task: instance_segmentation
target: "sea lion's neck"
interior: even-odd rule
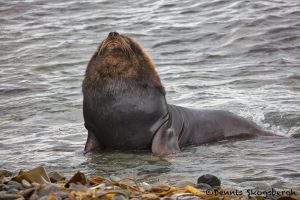
[[[139,93],[139,96],[144,95],[146,96],[150,91],[152,89],[156,87],[150,82],[145,82],[141,80],[140,80],[136,77],[126,77],[120,76],[118,77],[112,77],[96,78],[95,80],[91,79],[85,79],[83,83],[83,93],[89,93],[98,94],[102,96],[113,95],[113,96],[117,95],[119,96],[120,94],[125,95],[125,94],[130,95],[130,94],[134,96]]]
[[[145,72],[137,72],[133,70],[129,77],[128,73],[124,75],[122,72],[118,73],[114,73],[113,71],[105,71],[100,73],[96,71],[92,72],[87,72],[84,80],[82,85],[84,93],[89,92],[100,92],[103,94],[129,93],[147,94],[150,90],[155,88],[159,90],[162,95],[165,95],[165,91],[163,86],[161,84],[160,79],[155,79],[151,77],[152,76]]]
[[[108,88],[110,92],[113,88],[118,90],[118,87],[114,86],[122,86],[119,84],[132,85],[141,85],[136,88],[145,87],[154,87],[158,89],[161,93],[161,94],[165,95],[165,91],[162,85],[159,77],[155,69],[154,65],[151,61],[149,57],[145,57],[146,53],[141,56],[132,57],[130,60],[126,59],[125,60],[122,56],[118,57],[114,55],[102,57],[96,52],[91,59],[86,70],[85,77],[83,84],[83,91],[88,90],[91,88],[96,87],[99,89],[99,87]]]
[[[149,149],[151,144],[152,138],[155,132],[155,124],[168,113],[166,100],[164,95],[161,94],[158,89],[151,85],[144,88],[140,83],[125,79],[116,81],[108,79],[107,82],[100,87],[89,88],[88,90],[84,90],[84,99],[83,106],[85,122],[95,128],[94,133],[104,147],[111,149],[115,148],[118,149],[126,148],[133,149]],[[142,137],[143,143],[134,142],[141,140]]]

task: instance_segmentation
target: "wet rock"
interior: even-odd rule
[[[116,182],[120,182],[121,180],[122,179],[116,176],[111,175],[110,178],[111,181]]]
[[[63,180],[66,178],[57,172],[53,171],[51,172],[49,172],[48,175],[50,179],[51,182],[54,183],[59,182],[57,181]]]
[[[7,191],[9,188],[10,187],[5,184],[0,184],[0,191]]]
[[[35,193],[31,195],[33,196],[30,197],[30,200],[39,200],[39,196]]]
[[[87,180],[84,174],[79,171],[77,172],[73,175],[73,176],[65,185],[66,188],[70,187],[70,184],[73,183],[77,184],[79,183],[83,185],[87,184]]]
[[[112,199],[113,200],[127,200],[130,199],[122,195],[114,195]]]
[[[10,194],[4,191],[0,192],[0,200],[13,200],[20,199],[24,199],[21,195],[15,194]]]
[[[41,186],[37,193],[39,197],[45,196],[50,194],[53,193],[57,192],[61,189],[63,188],[59,185],[55,184],[45,184],[41,185]]]
[[[24,197],[19,197],[21,198],[15,199],[18,200],[25,200]]]
[[[41,200],[61,200],[63,199],[55,195],[50,195],[48,196],[44,196],[38,199]]]
[[[31,188],[24,190],[20,192],[20,196],[21,195],[25,198],[27,199],[31,197],[36,190],[35,188]]]
[[[207,174],[206,175],[202,175],[202,176],[198,178],[197,182],[198,184],[200,183],[204,183],[210,185],[211,187],[220,186],[221,184],[221,183],[220,179],[213,175]]]
[[[177,199],[175,200],[199,200],[199,197],[195,196],[180,196],[182,197],[177,197]]]
[[[56,195],[57,196],[63,199],[65,199],[69,198],[69,193],[67,192],[57,192]]]
[[[283,196],[281,197],[280,197],[276,200],[296,200],[296,198],[291,197],[287,196]]]
[[[15,194],[20,190],[14,187],[11,188],[6,192],[11,194]]]
[[[8,181],[6,184],[7,186],[12,187],[18,188],[20,191],[22,188],[22,184],[18,183],[20,182],[12,181]]]
[[[49,196],[47,200],[62,200],[62,198],[58,196],[52,195],[50,196]]]
[[[140,186],[140,190],[143,192],[147,190],[150,190],[151,189],[151,185],[145,182],[142,182],[138,184]]]
[[[123,195],[124,197],[129,198],[130,196],[130,192],[129,191],[120,189],[121,190],[115,190],[117,194],[118,193],[120,194],[118,195]]]
[[[87,188],[86,186],[79,183],[78,184],[72,183],[71,182],[68,189],[75,190],[88,190],[88,186]]]
[[[0,183],[2,184],[7,182],[12,179],[9,177],[0,176]]]
[[[0,176],[8,177],[13,175],[13,172],[3,169],[0,169]]]
[[[26,180],[24,178],[21,182],[22,186],[25,188],[30,188],[33,186]]]
[[[43,196],[38,199],[40,200],[48,200],[48,196]]]
[[[209,185],[205,183],[198,183],[197,185],[196,183],[196,188],[197,188],[203,191],[210,190],[214,189]]]
[[[33,182],[32,185],[34,187],[38,188],[42,185],[41,184]]]
[[[177,200],[199,200],[199,197],[197,196],[195,196],[189,193],[177,193],[179,194],[175,194],[171,196],[171,199],[174,200],[172,199]]]

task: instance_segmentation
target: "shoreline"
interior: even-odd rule
[[[246,193],[242,190],[227,190],[222,188],[220,179],[216,176],[207,174],[199,177],[197,183],[182,180],[173,185],[166,183],[161,183],[149,184],[147,179],[120,178],[115,176],[106,177],[98,176],[87,176],[78,170],[72,177],[68,179],[62,175],[54,171],[49,172],[43,167],[40,166],[30,170],[22,170],[16,175],[7,170],[0,170],[0,200],[7,200],[11,199],[22,200],[73,200],[92,200],[101,199],[124,200],[129,199],[136,200],[140,199],[151,200],[174,200],[192,200],[196,199],[211,200],[248,200],[252,199],[263,200],[267,199],[282,200],[296,200],[300,197],[298,193],[292,189],[279,191],[273,188],[269,191],[247,189]]]

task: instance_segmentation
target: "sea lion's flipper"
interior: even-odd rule
[[[168,128],[167,125],[168,124],[167,122],[163,125],[162,125],[156,133],[152,141],[152,153],[156,155],[163,155],[172,154],[180,151],[179,145],[178,142],[178,137],[175,133],[175,132],[172,128]]]
[[[91,131],[88,131],[88,135],[87,140],[85,146],[84,153],[87,153],[93,151],[98,151],[102,149],[103,149],[103,147],[99,142],[98,140]]]

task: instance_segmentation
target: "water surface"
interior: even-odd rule
[[[127,176],[153,178],[173,182],[183,179],[194,181],[203,173],[211,173],[219,176],[226,187],[257,188],[292,188],[299,191],[300,187],[300,57],[300,2],[296,0],[239,1],[235,0],[173,1],[131,0],[127,1],[89,0],[82,2],[75,1],[12,0],[0,2],[0,150],[0,168],[15,170],[43,165],[68,175],[79,169],[88,174]],[[82,155],[87,132],[83,125],[81,84],[86,65],[99,43],[111,31],[117,31],[128,35],[137,39],[151,56],[166,88],[168,102],[192,108],[229,110],[254,121],[266,129],[284,136],[283,138],[260,138],[238,141],[226,141],[184,149],[181,153],[165,158],[155,157],[148,153],[134,154],[121,152]]]

